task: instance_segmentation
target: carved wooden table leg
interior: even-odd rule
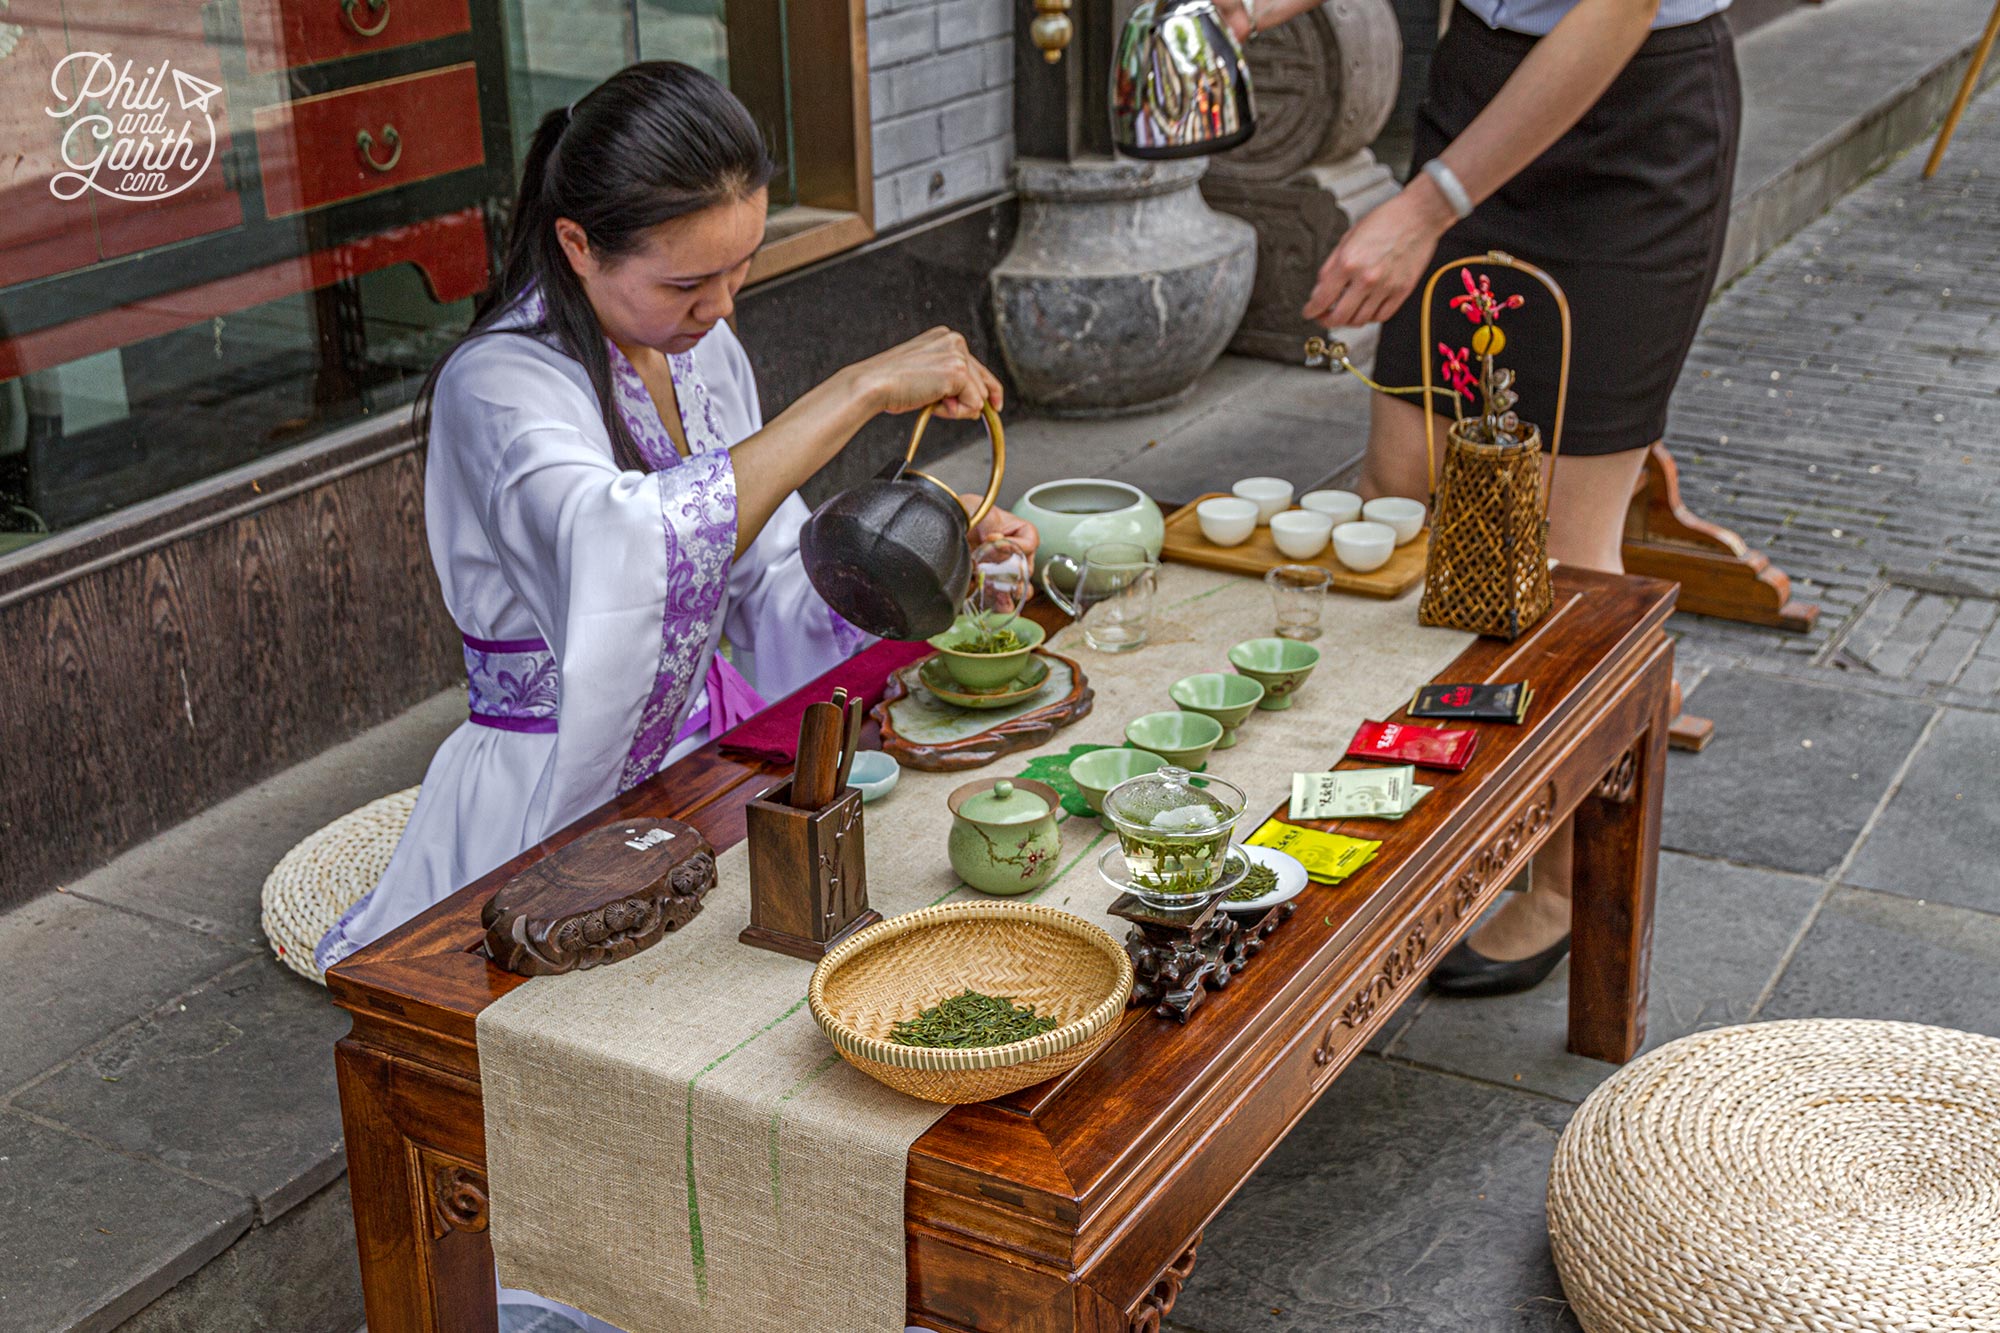
[[[1162,1274],[1151,1289],[1127,1315],[1129,1333],[1160,1333],[1162,1322],[1174,1307],[1181,1290],[1192,1271],[1201,1237],[1198,1232],[1184,1252]]]
[[[1649,449],[1641,488],[1629,507],[1621,556],[1627,572],[1680,583],[1679,610],[1802,632],[1812,629],[1819,607],[1792,599],[1789,578],[1734,533],[1695,516],[1682,501],[1675,462],[1661,442]]]
[[[348,1038],[337,1045],[336,1058],[347,1158],[369,1333],[495,1333],[497,1322],[495,1271],[487,1227],[487,1199],[483,1160],[483,1142],[446,1144],[462,1137],[468,1110],[471,1124],[482,1124],[480,1086],[388,1058]]]
[[[1569,981],[1569,1049],[1575,1053],[1621,1064],[1633,1057],[1644,1043],[1651,931],[1670,710],[1671,650],[1664,645],[1648,668],[1644,692],[1650,702],[1648,726],[1578,806],[1574,816],[1572,948]]]

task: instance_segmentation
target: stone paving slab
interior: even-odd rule
[[[1847,1017],[1911,1021],[2000,1036],[2000,916],[1864,890],[1839,889],[1828,899],[1758,1016],[1762,1018]]]
[[[250,1223],[250,1205],[242,1198],[156,1166],[133,1160],[0,1108],[0,1327],[9,1330],[75,1330],[86,1333],[112,1328],[227,1247]]]
[[[15,1106],[112,1147],[197,1176],[252,1199],[262,1219],[273,1219],[338,1176],[345,1167],[332,1051],[349,1026],[348,1016],[333,1005],[324,990],[267,958],[257,958],[189,994],[166,1012],[139,1021],[16,1097]],[[227,1108],[219,1115],[213,1099],[226,1088]]]
[[[1362,1056],[1333,1085],[1207,1229],[1191,1278],[1172,1313],[1172,1327],[1202,1333],[1409,1333],[1575,1330],[1548,1251],[1544,1220],[1547,1169],[1571,1108],[1563,1103]]]
[[[243,949],[59,892],[38,898],[0,916],[0,976],[6,977],[6,1021],[0,1023],[0,1096],[173,997],[247,957]]]
[[[1896,794],[1890,800],[1843,877],[1846,883],[1934,903],[1946,903],[2000,915],[2000,796],[1996,796],[1994,777],[2000,770],[2000,715],[1948,709],[1914,758]]]
[[[1687,698],[1688,709],[1716,723],[1715,739],[1701,754],[1672,753],[1669,762],[1662,847],[1808,874],[1826,875],[1844,859],[1936,710],[1923,702],[1879,697],[1731,669],[1710,672]]]
[[[1746,1021],[1825,889],[1822,881],[1682,855],[1662,855],[1653,944],[1646,1050],[1700,1030]],[[1475,1000],[1430,996],[1417,1016],[1386,1049],[1390,1057],[1579,1102],[1617,1067],[1567,1052],[1567,962],[1541,986],[1526,994]]]

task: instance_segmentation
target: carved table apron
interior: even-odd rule
[[[1661,627],[1675,600],[1671,584],[1558,569],[1552,614],[1518,642],[1476,641],[1440,679],[1532,682],[1537,702],[1527,726],[1482,726],[1481,752],[1465,774],[1426,774],[1437,790],[1403,821],[1321,825],[1384,842],[1376,861],[1346,886],[1308,886],[1295,916],[1267,940],[1256,962],[1182,1025],[1135,1008],[1099,1053],[1065,1077],[993,1102],[953,1109],[911,1147],[906,1201],[909,1320],[948,1333],[1001,1330],[1156,1333],[1192,1268],[1200,1230],[1565,817],[1576,818],[1568,1046],[1577,1053],[1622,1063],[1641,1047],[1673,652]],[[784,770],[726,759],[711,746],[593,813],[334,968],[328,986],[355,1021],[335,1054],[370,1333],[495,1329],[493,1270],[486,1229],[484,1132],[474,1022],[481,1008],[520,982],[479,955],[483,902],[519,869],[596,826],[637,815],[681,819],[721,849],[743,838],[745,805]],[[1330,761],[1347,738],[1328,740]]]

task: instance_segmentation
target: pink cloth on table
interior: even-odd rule
[[[771,705],[717,739],[720,746],[786,762],[795,759],[799,727],[807,704],[828,699],[835,687],[845,687],[850,697],[859,697],[869,709],[882,699],[890,673],[931,653],[928,643],[883,640],[857,654],[810,684]]]

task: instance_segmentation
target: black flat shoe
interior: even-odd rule
[[[1430,988],[1436,993],[1458,997],[1488,997],[1527,991],[1545,980],[1570,950],[1570,936],[1566,934],[1545,951],[1518,960],[1500,961],[1487,958],[1462,941],[1441,960],[1429,977]]]

